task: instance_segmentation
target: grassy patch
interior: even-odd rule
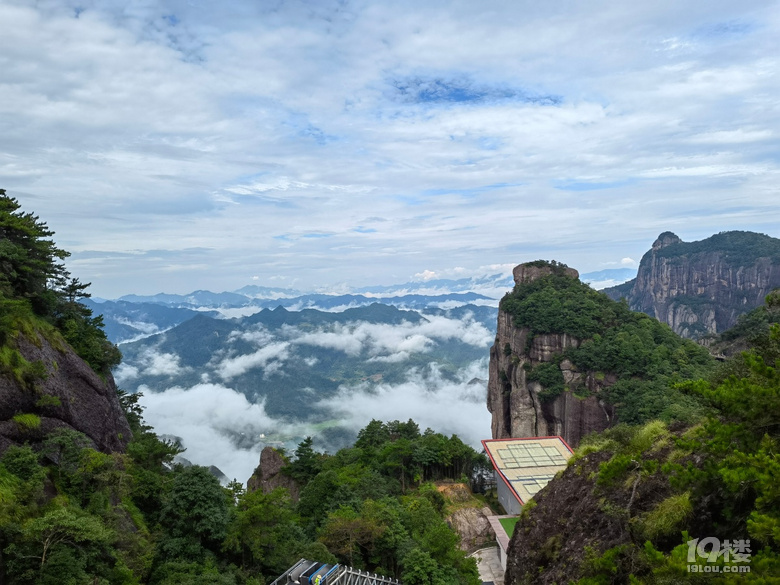
[[[693,508],[690,499],[690,492],[672,496],[662,501],[639,521],[643,534],[647,539],[654,540],[660,537],[672,536],[681,530],[693,513]]]
[[[55,408],[61,406],[61,401],[59,397],[47,394],[40,397],[35,403],[36,407],[41,408],[45,408],[50,407]]]
[[[520,517],[512,517],[510,518],[500,518],[499,521],[504,529],[506,533],[509,537],[511,539],[514,532],[515,527]]]
[[[609,485],[625,479],[630,471],[639,471],[645,474],[654,474],[658,467],[658,462],[654,460],[646,460],[641,456],[647,452],[655,452],[670,442],[670,434],[666,426],[663,422],[655,420],[649,422],[641,427],[626,425],[619,425],[605,432],[598,440],[611,440],[615,452],[611,459],[600,464],[597,483],[602,486]]]
[[[37,382],[45,378],[47,374],[45,366],[42,361],[28,362],[21,354],[18,349],[9,345],[0,347],[0,371],[10,376],[21,386],[29,390],[33,390]]]
[[[12,420],[20,427],[26,430],[34,430],[39,428],[41,424],[41,420],[39,416],[34,414],[26,413],[24,414],[18,414],[14,416]]]

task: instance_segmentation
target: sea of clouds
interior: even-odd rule
[[[354,385],[342,385],[335,396],[323,398],[311,387],[312,410],[330,412],[341,428],[355,434],[372,419],[389,420],[414,419],[422,429],[429,428],[448,435],[455,434],[478,449],[480,439],[490,438],[490,416],[485,405],[489,347],[494,334],[468,314],[461,319],[428,315],[424,321],[393,324],[356,322],[323,326],[309,331],[287,326],[272,332],[261,326],[232,333],[229,339],[250,342],[253,349],[248,353],[236,353],[230,348],[216,355],[200,374],[201,383],[190,386],[168,384],[162,391],[142,385],[136,388],[144,394],[139,403],[145,408],[144,417],[158,434],[178,437],[186,450],[183,456],[196,465],[216,465],[229,478],[245,482],[258,464],[260,453],[271,437],[291,450],[304,436],[319,436],[322,428],[304,419],[294,421],[275,418],[267,413],[262,399],[254,403],[230,384],[234,378],[252,369],[262,370],[264,376],[283,371],[288,360],[299,359],[296,350],[306,345],[333,349],[374,362],[400,364],[413,355],[429,353],[437,343],[457,339],[484,350],[484,357],[467,364],[453,376],[445,376],[435,360],[422,367],[410,367],[400,383],[366,380]],[[149,347],[132,363],[123,363],[115,372],[118,382],[125,387],[143,373],[173,378],[186,371],[177,355]],[[323,367],[315,357],[301,361],[310,367]]]

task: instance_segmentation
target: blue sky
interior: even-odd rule
[[[60,246],[73,252],[69,267],[99,295],[234,289],[250,284],[336,290],[415,279],[476,275],[538,258],[555,258],[584,272],[629,265],[640,258],[660,232],[670,230],[690,241],[728,229],[748,229],[780,236],[778,163],[780,120],[780,5],[766,1],[550,2],[422,2],[133,0],[124,1],[0,0],[0,185],[49,223]]]

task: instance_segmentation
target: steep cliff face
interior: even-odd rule
[[[123,451],[131,437],[131,430],[118,399],[115,384],[109,373],[103,381],[66,343],[54,344],[37,332],[32,338],[21,334],[16,341],[19,353],[29,363],[39,365],[39,374],[22,383],[9,372],[0,374],[0,453],[12,444],[41,442],[48,434],[59,429],[73,429],[87,436],[98,450],[105,452]]]
[[[761,305],[767,294],[780,285],[780,240],[752,232],[725,232],[701,241],[686,243],[671,232],[664,232],[653,244],[651,249],[642,258],[636,279],[622,285],[602,291],[614,299],[626,298],[632,310],[642,311],[666,323],[678,334],[690,338],[719,333],[735,325],[739,316]]]
[[[571,445],[577,445],[583,435],[608,428],[615,413],[600,396],[601,390],[615,381],[614,376],[592,372],[581,372],[567,359],[555,364],[556,358],[570,348],[579,348],[580,340],[566,333],[533,334],[529,328],[515,326],[512,315],[499,309],[496,340],[490,351],[490,358],[487,405],[492,415],[492,438],[544,436],[560,435]],[[566,389],[552,400],[543,394],[543,387],[539,381],[529,380],[529,373],[542,364],[553,364],[560,369]],[[516,284],[523,285],[553,273],[550,268],[524,264],[516,267],[513,272]],[[566,267],[563,273],[570,278],[579,278],[576,270]]]

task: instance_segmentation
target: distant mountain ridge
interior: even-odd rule
[[[602,291],[614,300],[625,298],[632,310],[641,311],[666,323],[678,334],[690,338],[696,338],[725,331],[735,325],[739,316],[761,305],[769,292],[780,286],[780,240],[767,235],[744,231],[730,231],[717,234],[700,241],[685,242],[671,232],[662,232],[641,260],[636,279]]]
[[[252,298],[234,293],[212,293],[208,291],[196,291],[187,295],[175,295],[162,293],[150,296],[126,295],[115,301],[94,302],[88,299],[81,301],[96,314],[103,317],[107,336],[113,343],[126,343],[164,331],[200,314],[205,314],[217,318],[245,317],[265,309],[273,309],[280,307],[293,311],[308,309],[330,312],[340,312],[379,303],[405,310],[427,310],[448,309],[469,305],[476,305],[495,308],[498,300],[473,292],[451,293],[435,295],[411,294],[396,296],[368,296],[360,294],[331,295],[327,294],[309,294],[290,297]]]

